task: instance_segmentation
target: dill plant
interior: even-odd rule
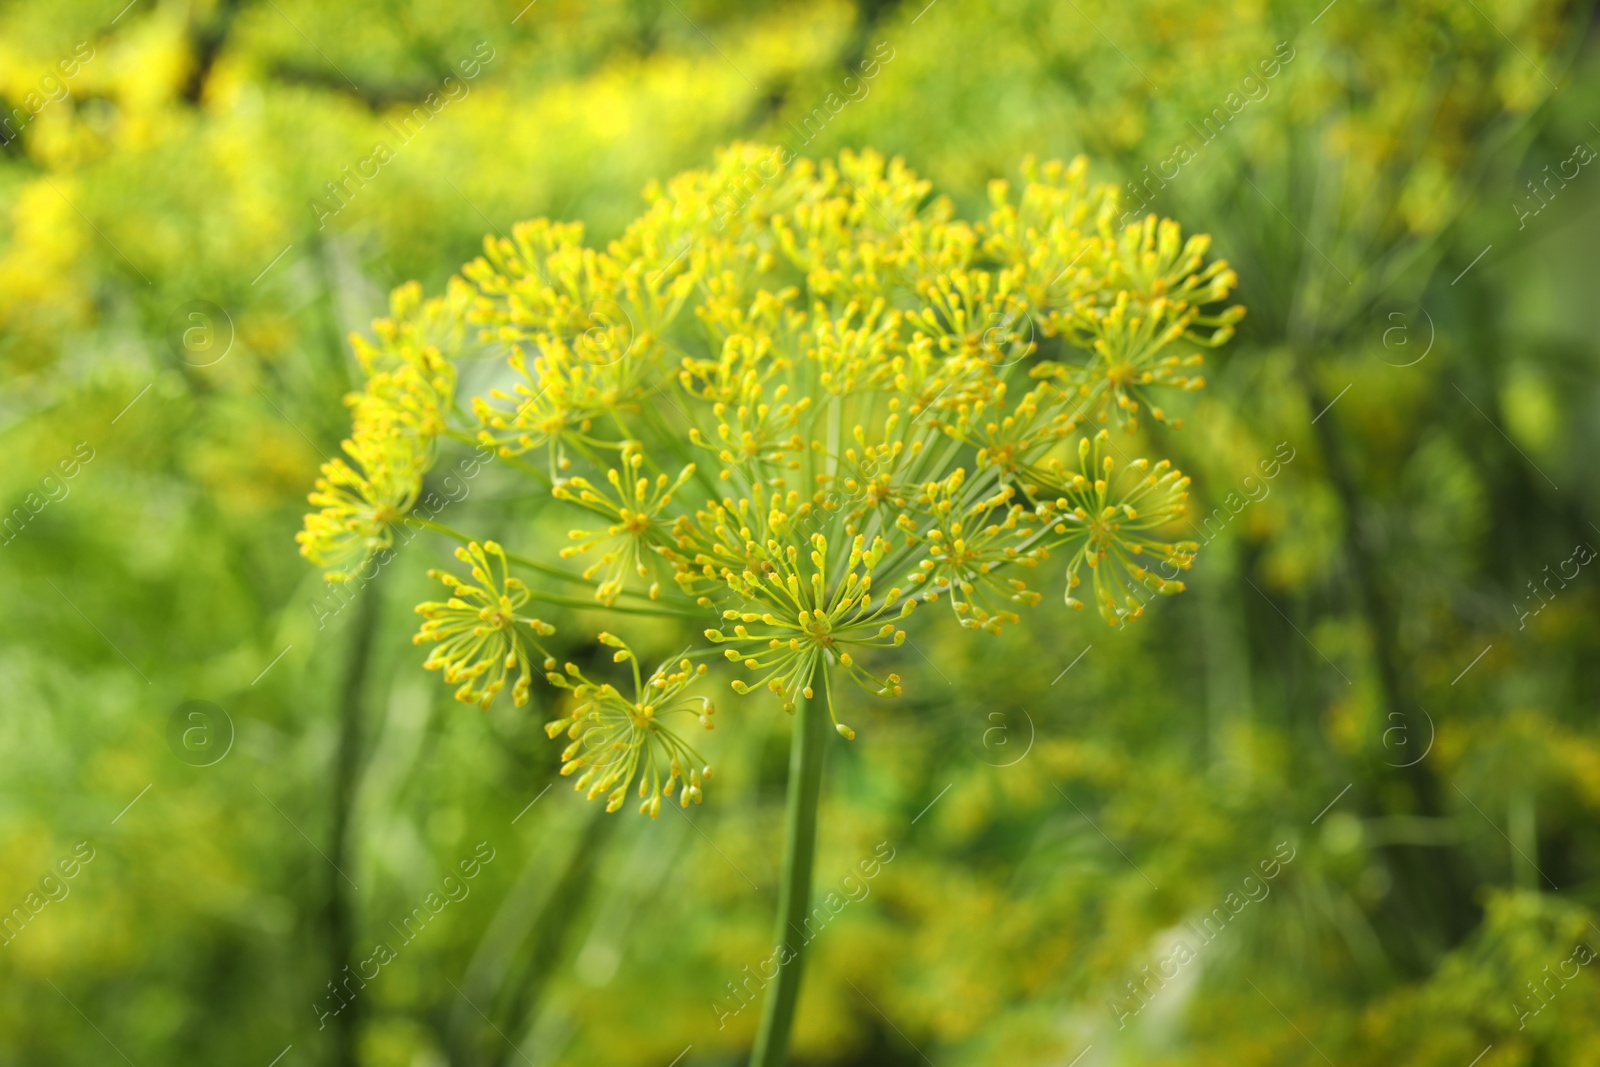
[[[1207,261],[1208,240],[1153,216],[1121,228],[1118,190],[1086,182],[1087,162],[1025,164],[1022,188],[992,182],[988,218],[969,224],[902,163],[867,151],[813,164],[758,145],[732,145],[712,166],[646,189],[647,210],[604,250],[585,247],[582,225],[533,220],[496,239],[435,299],[403,285],[371,340],[353,339],[366,387],[348,399],[354,425],[342,457],[323,465],[299,545],[335,581],[348,580],[406,524],[454,537],[462,570],[432,570],[445,598],[421,604],[418,641],[462,701],[486,707],[505,689],[523,706],[536,675],[567,694],[547,733],[565,739],[561,772],[613,812],[634,792],[642,813],[701,801],[711,769],[688,737],[714,723],[708,668],[719,661],[737,695],[768,690],[794,723],[777,939],[788,951],[764,1008],[753,1063],[784,1061],[803,960],[788,931],[808,910],[823,755],[830,729],[849,740],[850,683],[874,697],[898,697],[903,680],[892,668],[914,608],[942,603],[960,628],[997,635],[1049,587],[1117,627],[1140,615],[1150,594],[1178,593],[1197,546],[1170,532],[1186,508],[1188,479],[1164,460],[1129,459],[1120,443],[1145,417],[1166,422],[1160,392],[1201,388],[1199,348],[1226,342],[1243,308],[1222,306],[1236,280],[1224,261]],[[574,516],[568,543],[504,546],[412,514],[426,472],[448,447],[488,447]],[[559,612],[587,604],[616,614],[677,618],[693,636],[690,651],[648,666],[621,635],[597,635],[630,674],[620,685],[553,656],[545,646]],[[472,333],[508,353],[504,382],[470,401],[458,396],[454,355]]]

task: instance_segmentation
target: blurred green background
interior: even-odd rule
[[[900,3],[565,2],[32,0],[0,6],[0,467],[1,471],[0,1064],[705,1065],[741,1063],[756,1023],[730,987],[769,955],[789,721],[767,702],[726,702],[710,747],[719,777],[690,816],[605,816],[554,781],[542,689],[530,712],[457,706],[409,642],[425,578],[449,547],[424,534],[353,597],[334,598],[292,543],[318,463],[339,449],[355,367],[348,345],[407,278],[436,293],[488,234],[535,215],[582,220],[602,242],[642,209],[639,190],[742,138],[816,157],[863,146],[902,156],[972,217],[1024,158],[1091,157],[1091,173],[1199,232],[1236,267],[1249,317],[1209,367],[1210,384],[1152,444],[1192,474],[1205,527],[1189,590],[1120,632],[1048,600],[1002,639],[973,641],[927,612],[902,660],[906,698],[862,703],[828,767],[816,888],[835,891],[864,858],[891,856],[815,942],[793,1054],[803,1064],[1528,1065],[1600,1063],[1600,769],[1598,544],[1600,173],[1600,59],[1588,6],[1534,0]],[[525,490],[489,471],[464,507],[514,532]],[[396,951],[336,1016],[329,983],[372,967],[379,942]],[[1215,915],[1212,938],[1173,973],[1173,942]]]

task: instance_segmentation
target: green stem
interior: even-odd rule
[[[414,515],[405,515],[399,520],[402,524],[416,528],[440,533],[466,544],[470,543],[473,539],[466,534],[444,524]]]
[[[574,574],[569,573],[559,568],[513,552],[505,552],[507,559],[553,578],[591,588],[593,584]],[[440,533],[465,545],[473,543],[475,539],[467,534],[442,523],[412,515],[406,515],[401,521],[407,525]]]
[[[529,595],[534,600],[576,607],[604,607],[608,610],[632,614],[681,617],[703,620],[709,616],[705,611],[689,611],[670,608],[620,605],[607,606],[598,601],[570,597],[530,590]],[[593,583],[559,568],[514,552],[505,552],[507,560],[527,567],[537,572],[570,583],[592,588]],[[474,539],[468,535],[444,524],[416,516],[405,516],[401,521],[407,525],[436,532],[452,538],[463,544],[470,544]],[[624,590],[622,596],[644,601],[653,605],[644,595]]]
[[[787,1061],[792,1025],[801,985],[806,947],[801,932],[809,911],[820,790],[825,749],[830,733],[829,714],[821,695],[798,700],[791,748],[786,810],[786,829],[775,943],[788,946],[790,954],[769,986],[749,1067],[782,1067]]]
[[[594,582],[585,581],[576,574],[569,574],[561,568],[508,551],[505,557],[513,563],[520,563],[527,568],[576,585],[593,586]],[[416,515],[406,515],[402,522],[409,526],[415,526],[420,530],[430,530],[455,539],[463,544],[472,544],[476,539],[444,523],[436,523],[430,518],[420,518]],[[626,597],[627,593],[621,593]]]
[[[639,616],[685,618],[704,623],[716,621],[716,615],[707,611],[693,611],[664,607],[651,608],[615,603],[609,605],[597,600],[565,596],[528,589],[528,596],[533,601],[576,608],[595,610]]]
[[[497,452],[496,460],[530,475],[548,487],[554,483],[550,474],[511,455],[502,455]]]

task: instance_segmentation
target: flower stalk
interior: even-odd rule
[[[786,1062],[803,975],[806,947],[802,931],[809,912],[824,758],[830,739],[830,718],[820,697],[797,699],[791,748],[785,819],[785,841],[774,942],[791,950],[779,956],[785,961],[768,988],[749,1067],[779,1067]]]

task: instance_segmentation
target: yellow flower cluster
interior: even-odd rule
[[[879,537],[867,548],[861,535],[855,535],[839,576],[830,581],[828,538],[816,532],[808,553],[773,536],[761,546],[750,540],[744,547],[751,563],[735,576],[730,569],[722,578],[747,607],[761,607],[760,611],[724,609],[722,619],[734,623],[732,635],[711,628],[703,635],[714,644],[730,643],[744,648],[727,648],[725,658],[750,670],[768,672],[759,682],[784,697],[784,708],[792,709],[798,696],[814,697],[813,681],[820,675],[826,686],[828,665],[833,661],[878,695],[899,695],[899,677],[891,674],[881,681],[853,660],[849,647],[898,647],[907,635],[893,624],[911,613],[916,601],[908,599],[895,615],[887,615],[901,598],[901,589],[892,588],[879,598],[872,595],[872,574],[890,546]],[[749,684],[737,679],[732,687],[741,694],[749,691]],[[834,716],[836,727],[848,738],[854,734]],[[748,631],[751,623],[765,627],[759,634]],[[701,556],[707,567],[715,567],[709,556]]]
[[[1225,262],[1206,260],[1207,242],[1155,217],[1120,228],[1118,191],[1086,182],[1087,163],[1026,165],[1020,193],[994,182],[988,218],[969,223],[901,162],[866,152],[814,163],[757,145],[732,145],[712,166],[646,189],[647,210],[604,250],[584,246],[581,226],[536,220],[490,240],[440,303],[403,289],[377,346],[358,349],[368,377],[348,451],[360,466],[329,465],[304,537],[309,553],[334,562],[370,552],[410,504],[438,439],[476,440],[543,484],[554,501],[601,517],[542,558],[469,545],[474,582],[446,577],[456,596],[425,608],[423,638],[441,642],[428,662],[462,684],[461,697],[487,703],[517,669],[514,698],[526,700],[530,653],[546,624],[517,614],[527,599],[584,604],[508,576],[507,567],[590,588],[601,610],[713,621],[703,637],[754,677],[732,682],[737,692],[767,687],[790,709],[801,699],[825,699],[841,735],[832,677],[846,675],[879,696],[899,694],[900,678],[859,663],[907,640],[899,624],[918,602],[947,598],[960,625],[997,634],[1042,597],[1025,579],[1060,553],[1067,604],[1089,568],[1097,609],[1114,626],[1141,614],[1147,594],[1178,592],[1195,547],[1165,534],[1184,511],[1187,480],[1167,464],[1123,460],[1110,432],[1134,433],[1143,413],[1170,422],[1158,394],[1201,388],[1199,349],[1225,343],[1243,309],[1222,307],[1236,280]],[[687,666],[708,648],[643,678],[632,648],[607,635],[634,673],[633,698],[569,665],[545,676],[579,701],[551,730],[570,736],[564,769],[614,810],[636,776],[652,815],[663,790],[698,800],[702,761],[660,725],[663,715],[695,706],[682,690],[705,668]],[[508,376],[456,417],[453,377],[436,338],[469,325],[507,352]]]
[[[1040,489],[1060,493],[1053,501],[1042,501],[1037,511],[1069,554],[1067,603],[1080,610],[1084,605],[1071,594],[1081,582],[1079,571],[1086,564],[1092,573],[1097,608],[1109,624],[1142,614],[1144,601],[1130,594],[1135,585],[1162,595],[1172,595],[1185,589],[1177,573],[1189,568],[1199,545],[1192,541],[1167,542],[1153,535],[1185,515],[1189,480],[1164,460],[1154,465],[1140,457],[1118,469],[1115,458],[1105,452],[1110,435],[1102,429],[1093,440],[1080,439],[1078,450],[1080,471],[1058,483],[1048,483]],[[1159,566],[1164,573],[1152,573],[1140,560]]]
[[[577,703],[569,715],[546,724],[546,732],[552,739],[564,733],[571,742],[562,753],[562,775],[580,773],[574,787],[592,799],[605,794],[608,812],[619,810],[634,779],[639,778],[640,812],[657,818],[663,797],[678,791],[680,806],[702,801],[702,782],[711,778],[713,772],[700,755],[667,724],[669,717],[693,716],[706,731],[713,728],[714,705],[708,698],[684,695],[684,690],[708,668],[703,664],[692,668],[689,659],[680,659],[675,669],[659,665],[647,679],[642,678],[638,660],[628,643],[606,632],[597,636],[601,644],[617,648],[612,660],[631,665],[633,699],[628,699],[611,683],[589,681],[575,664],[565,663],[564,673],[548,673],[550,684],[571,691]]]
[[[422,301],[420,285],[411,282],[392,293],[390,317],[374,322],[376,344],[354,335],[352,344],[365,380],[365,389],[345,398],[352,411],[352,434],[341,446],[347,455],[325,463],[309,501],[321,510],[308,514],[297,538],[304,556],[326,569],[328,581],[347,581],[372,555],[392,545],[393,529],[414,506],[425,474],[433,462],[436,442],[445,431],[455,392],[456,368],[446,354],[458,351],[465,331],[463,316],[473,297],[464,284],[456,282],[444,297]]]
[[[553,668],[555,660],[537,644],[536,637],[554,634],[554,626],[517,612],[531,598],[527,585],[509,574],[509,564],[503,548],[492,540],[480,546],[476,541],[456,550],[456,557],[471,566],[471,583],[440,570],[429,570],[428,575],[450,587],[453,594],[446,602],[424,602],[415,610],[426,619],[413,639],[416,644],[435,642],[424,664],[425,669],[441,669],[448,684],[461,683],[455,698],[487,708],[515,668],[520,672],[512,692],[515,705],[527,704],[532,669],[527,648],[530,643],[543,654],[544,668]]]
[[[592,580],[602,568],[607,575],[596,588],[596,599],[607,605],[615,603],[630,569],[642,578],[652,576],[653,549],[666,542],[667,525],[662,518],[675,493],[695,471],[693,463],[683,468],[674,481],[662,472],[653,481],[638,474],[645,457],[631,442],[622,448],[621,469],[609,469],[606,476],[612,492],[608,494],[580,476],[565,480],[552,487],[553,498],[576,503],[612,521],[604,530],[572,530],[569,535],[577,544],[561,549],[560,557],[565,559],[597,547],[605,549],[597,562],[582,573],[583,580]],[[659,582],[651,581],[648,595],[653,600],[659,598]]]

